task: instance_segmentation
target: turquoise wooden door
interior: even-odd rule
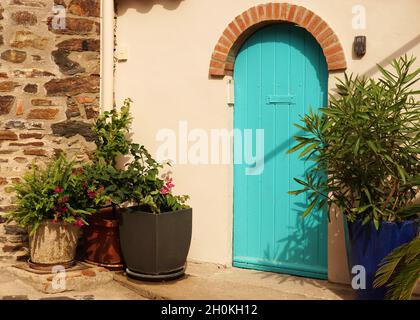
[[[328,71],[324,55],[318,43],[305,29],[289,24],[277,24],[263,28],[252,35],[242,47],[237,57],[234,74],[235,90],[234,127],[242,132],[252,128],[252,155],[255,155],[258,146],[256,129],[264,129],[264,164],[262,170],[248,171],[254,166],[244,161],[235,161],[234,172],[234,235],[233,266],[270,271],[323,279],[327,277],[327,212],[317,212],[303,219],[301,217],[308,201],[305,193],[298,196],[289,195],[288,191],[301,188],[292,178],[303,177],[305,170],[310,164],[298,159],[297,154],[287,155],[287,150],[295,144],[292,138],[299,130],[292,124],[299,122],[299,117],[312,107],[314,110],[327,104]],[[246,134],[235,136],[234,150],[235,155],[245,153],[246,145],[245,141]]]

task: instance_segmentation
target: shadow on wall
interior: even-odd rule
[[[136,10],[141,13],[147,13],[151,11],[155,6],[160,6],[167,10],[176,10],[180,5],[183,0],[141,0],[143,1],[135,0],[116,0],[118,13],[119,16],[125,14],[128,9],[131,8],[137,9]]]
[[[407,43],[399,48],[391,54],[386,57],[377,63],[383,67],[386,67],[390,65],[390,64],[393,60],[402,56],[420,44],[420,34]],[[379,69],[376,64],[375,66],[374,66],[363,73],[364,76],[371,77],[379,71]]]

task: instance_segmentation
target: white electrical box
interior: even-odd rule
[[[118,45],[116,51],[116,58],[118,62],[120,62],[127,61],[128,59],[129,51],[128,46],[124,45]]]

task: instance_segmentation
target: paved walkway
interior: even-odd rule
[[[41,293],[32,286],[7,269],[11,263],[0,262],[0,299],[11,299],[15,300],[22,299],[61,299],[92,300],[137,300],[154,299],[177,300],[233,300],[237,299],[250,300],[337,300],[352,299],[352,289],[348,286],[334,284],[324,281],[265,272],[233,268],[226,268],[211,264],[189,262],[186,276],[181,279],[169,282],[144,282],[130,279],[122,272],[114,272],[114,279],[95,290],[81,291],[72,291],[54,294]],[[413,296],[417,300],[420,296]]]
[[[182,279],[165,283],[153,283],[127,279],[123,273],[114,274],[114,280],[134,291],[150,299],[160,299],[183,300],[187,299],[232,300],[238,299],[249,300],[319,300],[335,300],[352,299],[352,291],[350,287],[331,283],[324,281],[257,271],[234,268],[225,268],[210,264],[189,263],[187,269],[187,275]]]
[[[10,264],[2,263],[0,267],[0,299],[65,299],[88,300],[133,300],[156,299],[180,300],[189,299],[233,300],[237,299],[286,300],[325,299],[352,299],[351,289],[345,286],[332,284],[324,281],[288,276],[271,273],[233,268],[225,268],[211,264],[188,263],[187,274],[184,278],[175,281],[159,283],[144,282],[128,279],[123,272],[114,273],[114,280],[95,290],[83,291],[75,291],[53,294],[47,294],[39,292],[32,286],[7,270]]]

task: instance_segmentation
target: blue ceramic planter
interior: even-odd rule
[[[364,267],[366,271],[366,289],[361,289],[355,290],[356,299],[363,300],[384,300],[386,292],[386,287],[377,288],[373,288],[373,283],[378,266],[384,257],[396,248],[412,240],[416,237],[418,230],[418,221],[405,221],[400,223],[386,222],[381,222],[379,230],[376,230],[373,221],[363,226],[360,220],[352,223],[348,222],[348,228],[350,244],[350,252],[349,258],[350,272],[355,265],[359,265]]]

